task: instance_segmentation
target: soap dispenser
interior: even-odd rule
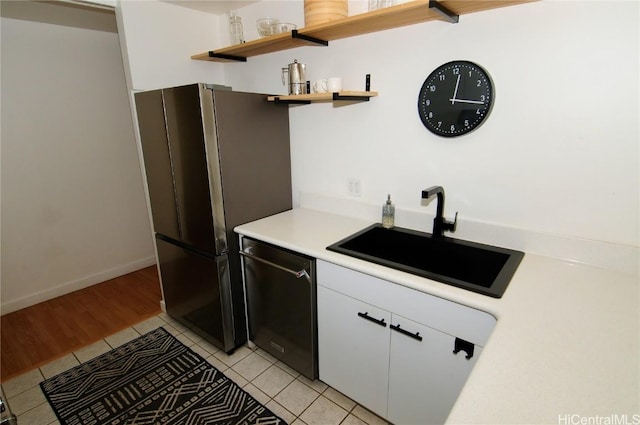
[[[385,228],[392,228],[394,225],[395,206],[391,202],[390,194],[389,194],[386,202],[383,206],[382,215],[382,226]]]

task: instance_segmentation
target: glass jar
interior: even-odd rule
[[[229,28],[231,40],[232,45],[244,43],[245,42],[243,32],[243,28],[242,24],[241,17],[237,15],[235,11],[231,11],[229,15]]]

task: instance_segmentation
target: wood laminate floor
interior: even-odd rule
[[[4,381],[72,352],[156,315],[160,313],[161,292],[156,265],[14,312],[1,316],[0,333],[0,381]]]

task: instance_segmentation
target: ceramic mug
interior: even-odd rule
[[[313,83],[313,92],[316,93],[324,93],[328,91],[327,86],[327,79],[320,79],[322,80],[318,80]]]
[[[333,93],[342,91],[342,78],[338,77],[332,77],[327,79],[327,91]]]

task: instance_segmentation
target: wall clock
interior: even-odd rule
[[[454,137],[466,134],[476,129],[483,123],[490,113],[494,98],[493,85],[487,72],[481,66],[469,61],[453,61],[444,64],[435,69],[424,82],[420,90],[418,98],[418,113],[425,127],[435,134],[445,137]]]

